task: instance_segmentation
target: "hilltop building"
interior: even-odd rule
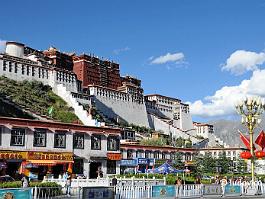
[[[51,86],[54,92],[66,101],[68,105],[74,109],[75,113],[84,124],[90,126],[101,126],[105,123],[99,123],[95,120],[92,117],[84,107],[86,105],[96,107],[97,111],[105,118],[118,123],[132,123],[136,125],[148,127],[162,132],[173,140],[179,137],[191,140],[195,147],[206,147],[209,137],[198,138],[196,129],[193,125],[188,103],[184,103],[179,99],[169,97],[156,94],[144,96],[144,91],[141,85],[141,80],[128,75],[123,77],[120,74],[119,64],[98,58],[93,55],[77,55],[73,53],[63,53],[53,47],[43,51],[33,49],[17,42],[6,42],[6,52],[0,54],[0,75],[19,81],[26,80],[32,81],[35,80]]]

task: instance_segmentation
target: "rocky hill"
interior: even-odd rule
[[[248,131],[246,127],[240,123],[242,122],[238,120],[237,121],[227,120],[219,120],[215,121],[209,122],[210,124],[214,125],[215,131],[216,136],[220,138],[229,145],[232,146],[244,146],[239,136],[238,130],[239,130],[246,135],[248,135]],[[265,118],[263,115],[261,124],[257,126],[255,130],[254,137],[256,137],[261,130],[264,129],[265,129]]]

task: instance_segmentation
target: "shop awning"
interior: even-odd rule
[[[56,165],[56,161],[50,160],[32,160],[28,161],[28,162],[34,165],[45,166],[52,166]]]
[[[35,165],[44,166],[53,166],[57,164],[65,164],[72,163],[75,161],[71,161],[61,160],[63,161],[57,160],[30,160],[27,162]]]

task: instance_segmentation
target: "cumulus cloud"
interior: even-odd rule
[[[163,64],[173,62],[177,63],[183,61],[184,59],[184,54],[181,52],[177,53],[172,53],[174,54],[168,53],[165,55],[160,56],[155,58],[153,57],[151,57],[152,59],[149,58],[149,59],[151,62],[151,64]]]
[[[190,104],[191,112],[194,115],[204,117],[223,116],[227,116],[235,114],[235,104],[236,104],[247,96],[255,96],[257,95],[263,98],[265,97],[265,70],[256,69],[253,73],[250,79],[244,80],[237,86],[225,86],[220,89],[216,91],[214,95],[205,97],[204,100],[198,100]]]
[[[0,53],[5,51],[6,43],[6,41],[0,39]]]
[[[233,53],[230,56],[226,61],[226,65],[225,63],[222,67],[222,70],[229,71],[233,74],[238,75],[240,75],[248,71],[253,71],[258,69],[258,66],[262,65],[265,61],[265,53],[263,52],[258,53],[249,51],[242,50],[238,50]]]
[[[123,52],[129,51],[131,49],[128,47],[124,47],[126,48],[117,49],[113,50],[113,53],[117,55]]]

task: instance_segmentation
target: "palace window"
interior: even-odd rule
[[[145,151],[145,158],[150,158],[150,152],[149,151]]]
[[[38,73],[40,79],[41,77],[41,68],[38,68]]]
[[[34,139],[33,146],[36,147],[45,147],[46,145],[46,130],[44,129],[36,129],[34,132]]]
[[[3,61],[3,71],[6,71],[7,67],[7,62],[5,61]]]
[[[162,155],[162,159],[166,159],[166,153],[163,152]]]
[[[15,128],[11,130],[11,141],[10,145],[13,146],[24,146],[25,142],[25,129],[19,128]]]
[[[12,62],[9,62],[9,72],[12,72]]]
[[[25,73],[25,67],[26,66],[22,65],[22,75],[26,74]]]
[[[29,77],[30,71],[30,70],[29,66],[26,66],[27,70],[27,74]]]
[[[84,134],[79,133],[75,133],[73,136],[73,145],[74,149],[84,149]]]
[[[159,151],[155,151],[154,154],[154,158],[159,159]]]
[[[15,65],[14,72],[17,73],[18,69],[18,64],[16,62]]]
[[[66,146],[66,133],[64,132],[58,132],[60,133],[55,133],[54,136],[54,147],[57,148],[65,148]]]
[[[32,76],[36,75],[35,74],[35,69],[36,68],[32,67]]]
[[[128,149],[127,152],[127,157],[128,159],[132,159],[133,157],[133,150]]]
[[[91,149],[94,150],[101,150],[101,136],[99,135],[92,135],[91,138]]]
[[[107,150],[111,151],[115,151],[119,150],[119,139],[115,136],[109,136],[107,139]]]

